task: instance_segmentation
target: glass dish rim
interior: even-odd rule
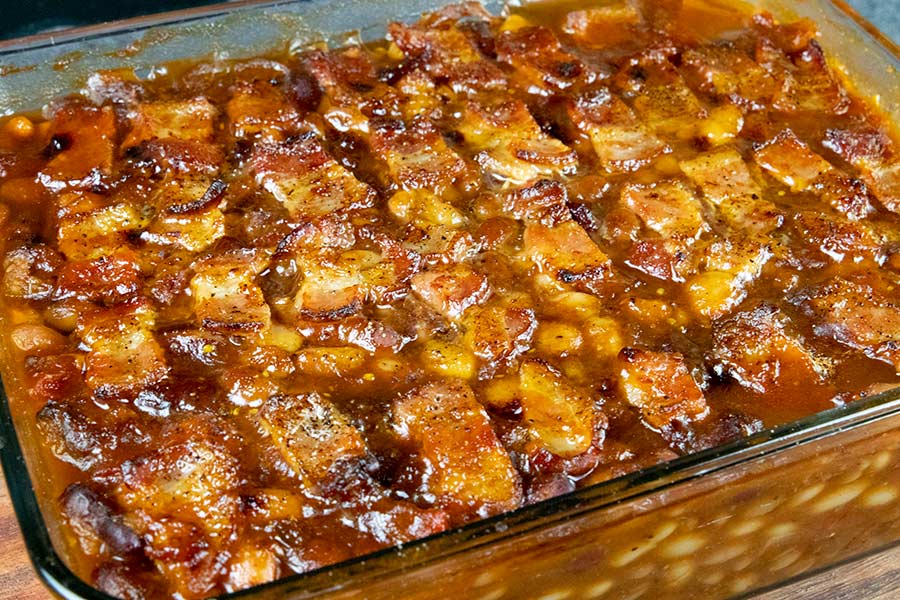
[[[766,430],[730,443],[680,457],[556,497],[397,546],[387,548],[310,571],[219,596],[227,600],[248,598],[289,585],[298,589],[306,583],[310,594],[339,590],[341,582],[393,574],[406,569],[417,568],[451,556],[461,554],[490,543],[547,528],[587,513],[597,512],[732,467],[900,415],[900,386]],[[0,381],[0,463],[29,558],[40,580],[54,594],[67,600],[116,600],[111,596],[93,587],[76,575],[55,549],[37,497],[13,420],[4,382]],[[0,58],[62,43],[70,44],[122,33],[141,32],[163,25],[187,24],[247,9],[264,9],[301,3],[305,0],[240,0],[147,15],[0,41]],[[900,60],[900,47],[843,0],[820,0],[840,11],[895,57]],[[801,579],[809,574],[803,574],[787,581]],[[785,584],[779,581],[765,590]]]

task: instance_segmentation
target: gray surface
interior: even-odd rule
[[[849,2],[857,11],[871,22],[895,42],[900,43],[900,0],[849,0]]]

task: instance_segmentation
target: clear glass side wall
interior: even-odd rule
[[[433,584],[451,569],[464,587],[492,581],[479,566],[511,547],[520,564],[539,565],[520,553],[525,547],[557,552],[563,542],[583,550],[591,534],[603,538],[628,519],[641,535],[656,535],[666,521],[643,521],[634,517],[681,503],[744,484],[749,495],[793,479],[789,476],[770,478],[769,473],[825,456],[835,468],[819,470],[839,474],[835,485],[850,486],[843,497],[861,498],[889,499],[890,492],[852,486],[855,473],[869,481],[883,473],[897,473],[900,449],[880,458],[878,453],[900,445],[894,431],[900,429],[900,394],[894,392],[805,419],[732,445],[684,458],[565,496],[412,544],[235,595],[300,598],[327,592],[370,590],[372,597],[404,589],[417,598],[414,583],[443,595],[464,589]],[[149,77],[160,63],[187,58],[220,59],[246,57],[289,45],[299,48],[318,40],[340,45],[352,37],[344,32],[354,29],[362,40],[383,36],[387,21],[411,18],[447,3],[437,0],[312,0],[305,2],[255,3],[214,8],[209,13],[165,16],[93,29],[83,34],[45,36],[25,44],[14,41],[0,44],[0,114],[38,109],[42,100],[80,89],[90,72],[128,66]],[[878,43],[860,25],[827,0],[792,2],[762,0],[752,3],[782,18],[809,17],[818,23],[827,52],[839,60],[861,93],[871,97],[896,121],[900,121],[900,57]],[[43,578],[57,594],[69,598],[108,598],[81,583],[67,570],[54,551],[27,474],[4,396],[0,402],[0,455],[31,555]],[[900,536],[878,518],[855,524],[849,513],[833,520],[872,530],[870,544],[887,543]],[[850,541],[808,569],[866,550]],[[543,564],[544,577],[576,578],[562,564]],[[589,548],[581,558],[569,556],[568,563],[594,569]],[[669,562],[659,564],[665,573],[678,572],[678,551],[671,551]],[[601,590],[608,582],[603,579],[585,583],[582,592]],[[793,477],[811,489],[826,486],[826,481],[806,481]],[[900,517],[885,509],[880,515],[900,524]],[[501,9],[499,2],[485,2],[494,12]],[[796,564],[778,577],[799,572]],[[758,578],[748,586],[763,585],[766,580]]]

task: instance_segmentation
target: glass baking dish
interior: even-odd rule
[[[235,598],[426,598],[475,597],[489,599],[535,597],[558,600],[566,598],[723,597],[744,595],[900,542],[900,389],[891,390],[729,444],[681,458],[435,536],[229,595]],[[443,0],[315,0],[279,2],[240,2],[131,20],[0,43],[0,115],[39,108],[40,101],[81,88],[89,74],[99,69],[127,67],[147,77],[166,62],[189,58],[241,58],[288,45],[299,48],[320,40],[339,45],[356,36],[365,40],[383,36],[387,21],[411,18],[447,3]],[[44,467],[32,439],[16,433],[15,422],[33,417],[22,409],[22,388],[2,355],[5,392],[0,403],[0,458],[30,556],[42,581],[63,598],[110,598],[87,585],[70,569],[56,530],[56,504],[36,493],[31,482],[43,480]],[[819,26],[823,45],[859,93],[879,104],[895,123],[900,121],[900,50],[840,0],[755,0],[749,4],[785,19],[810,16]],[[496,2],[487,2],[492,11],[503,8]],[[0,336],[9,329],[0,321]]]

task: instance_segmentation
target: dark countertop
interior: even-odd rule
[[[0,21],[0,39],[7,39],[51,29],[56,29],[164,11],[211,4],[217,0],[116,0],[112,3],[108,0],[33,0],[16,2],[3,2],[3,17]],[[900,0],[848,0],[859,12],[895,41],[900,40]]]
[[[896,43],[900,43],[900,0],[848,0],[851,5],[861,14],[876,26]]]

